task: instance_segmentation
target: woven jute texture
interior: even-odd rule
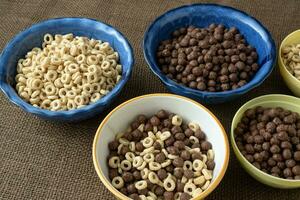
[[[133,97],[147,93],[166,92],[164,86],[150,70],[143,57],[141,44],[144,32],[149,24],[158,16],[170,9],[181,5],[193,3],[195,1],[173,0],[157,1],[151,0],[0,0],[0,49],[4,48],[5,44],[17,33],[35,23],[49,18],[73,16],[94,18],[110,24],[118,28],[128,38],[134,49],[135,57],[135,64],[132,77],[121,93],[119,99],[105,112],[91,119],[78,123],[71,124],[46,121],[24,112],[9,102],[1,92],[0,97],[0,199],[95,199],[108,200],[114,198],[101,182],[94,169],[92,158],[92,142],[96,129],[105,115],[117,105]],[[226,174],[219,187],[206,199],[245,200],[265,200],[269,199],[292,200],[300,199],[300,190],[280,190],[265,186],[252,178],[242,169],[231,150],[230,163]],[[224,0],[213,2],[232,6],[245,11],[260,20],[271,32],[277,45],[288,33],[299,28],[300,20],[300,2],[294,1],[235,1]],[[238,108],[247,101],[260,95],[274,93],[292,94],[284,84],[276,67],[269,78],[259,87],[235,101],[219,105],[206,105],[220,120],[229,134],[231,121]]]

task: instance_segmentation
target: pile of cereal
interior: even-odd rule
[[[259,107],[248,109],[244,114],[240,122],[235,129],[235,138],[238,148],[248,161],[256,167],[264,172],[280,178],[300,180],[300,117],[298,113],[287,110],[280,107],[274,108],[266,108],[258,106]]]
[[[287,45],[283,47],[281,51],[281,55],[283,60],[284,65],[287,67],[288,71],[292,74],[299,80],[300,80],[300,44],[290,44],[292,45]]]
[[[34,106],[54,111],[77,109],[95,102],[112,90],[121,78],[122,70],[122,66],[118,63],[119,57],[118,53],[111,47],[109,43],[85,37],[73,36],[73,34],[59,35],[52,36],[51,34],[45,34],[42,49],[36,47],[29,51],[24,59],[19,59],[17,67],[17,74],[15,78],[16,82],[16,89],[21,98],[30,103]]]
[[[205,134],[200,128],[198,124],[192,122],[185,124],[180,116],[175,114],[171,114],[164,110],[160,110],[154,115],[148,118],[144,115],[137,116],[136,120],[132,122],[130,127],[125,133],[117,134],[115,140],[110,142],[108,146],[110,151],[108,159],[109,175],[113,186],[125,195],[135,200],[153,199],[182,200],[188,200],[198,195],[208,188],[213,176],[213,170],[215,166],[214,157],[214,153],[211,143],[207,141]]]
[[[171,39],[162,41],[157,50],[157,61],[163,72],[166,76],[180,84],[195,89],[202,91],[218,92],[221,91],[233,90],[243,86],[249,82],[259,68],[257,61],[258,57],[256,50],[246,42],[245,38],[239,33],[238,29],[234,27],[228,28],[221,24],[212,24],[205,28],[199,28],[192,26],[181,28],[173,32]]]

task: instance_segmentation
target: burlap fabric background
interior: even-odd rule
[[[192,1],[176,0],[155,1],[145,0],[19,0],[0,0],[0,50],[16,34],[23,29],[42,20],[55,17],[72,16],[79,16],[93,18],[106,22],[116,27],[125,34],[134,48],[136,64],[135,64],[132,77],[122,92],[118,101],[113,104],[106,112],[94,118],[76,124],[56,123],[43,120],[26,113],[10,103],[1,92],[0,97],[0,199],[97,199],[108,200],[114,198],[99,180],[93,166],[91,149],[94,134],[102,118],[115,106],[126,100],[139,95],[157,92],[166,92],[164,87],[150,70],[143,58],[141,43],[145,29],[157,16],[170,9],[182,5],[192,3]],[[262,185],[250,177],[241,167],[232,152],[229,167],[223,180],[219,186],[207,199],[265,200],[269,199],[292,200],[300,199],[300,190],[278,190]],[[280,1],[276,0],[270,1],[245,1],[239,2],[226,0],[214,2],[232,6],[244,10],[259,20],[270,30],[278,46],[280,41],[289,33],[299,27],[300,21],[300,5],[298,1]],[[278,93],[291,94],[284,84],[276,68],[270,77],[258,88],[238,100],[220,105],[211,105],[207,106],[221,121],[229,134],[230,125],[234,114],[243,103],[257,96],[272,93]]]

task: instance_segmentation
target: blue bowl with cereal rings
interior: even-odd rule
[[[54,18],[35,24],[16,35],[6,46],[0,56],[0,87],[3,92],[10,101],[24,110],[42,118],[57,121],[78,121],[93,117],[109,107],[109,106],[117,97],[126,83],[130,79],[134,60],[133,49],[124,35],[115,28],[110,25],[104,23],[93,19],[83,18]],[[68,109],[55,111],[41,108],[25,101],[24,96],[20,97],[17,92],[15,78],[17,74],[17,68],[19,59],[24,58],[27,52],[31,51],[35,47],[42,48],[42,44],[45,40],[49,40],[50,36],[45,34],[57,35],[65,35],[72,33],[74,36],[85,37],[86,39],[79,38],[79,40],[88,41],[90,45],[92,39],[103,41],[101,48],[109,43],[119,60],[117,64],[121,65],[118,72],[119,76],[114,86],[109,89],[99,92],[101,99],[98,94],[94,96],[95,102],[75,109]],[[69,75],[66,75],[72,69],[76,70],[74,66],[68,67],[64,76],[60,81],[70,79]],[[43,90],[43,94],[47,92],[49,93],[53,90],[52,86]],[[85,74],[88,80],[93,80],[95,77]],[[37,84],[39,87],[39,81],[35,82],[31,81],[30,86]],[[47,78],[51,79],[53,75],[48,73]],[[102,72],[97,72],[99,75],[109,71],[105,70]],[[85,91],[92,89],[87,87],[81,90]],[[61,104],[53,104],[56,109]],[[89,61],[90,63],[94,62],[92,56]],[[99,76],[96,80],[103,81]],[[30,99],[35,94],[27,92],[31,95]],[[102,59],[97,53],[97,59]],[[85,65],[80,65],[86,70]],[[84,96],[84,101],[88,98]],[[81,61],[82,57],[77,59]],[[48,99],[53,97],[47,96]],[[72,47],[69,47],[71,52]],[[19,84],[17,89],[20,89]],[[46,59],[42,57],[43,61]],[[80,102],[81,98],[77,101]],[[57,67],[57,69],[63,70]],[[66,99],[64,98],[62,102]]]
[[[148,64],[155,75],[158,76],[167,89],[173,93],[188,97],[199,101],[203,103],[214,104],[221,103],[235,99],[248,92],[254,88],[259,86],[271,73],[276,59],[276,47],[271,35],[267,29],[257,20],[253,17],[242,11],[226,6],[215,4],[191,4],[173,9],[168,11],[157,18],[150,24],[144,35],[143,46],[144,56]],[[241,87],[231,90],[216,92],[201,91],[196,89],[192,89],[175,82],[164,74],[158,64],[156,56],[157,49],[160,43],[165,40],[170,39],[172,32],[180,28],[192,25],[199,28],[208,27],[211,23],[222,24],[226,27],[236,27],[250,45],[256,48],[258,56],[258,61],[259,69],[249,82]]]

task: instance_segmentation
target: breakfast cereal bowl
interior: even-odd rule
[[[281,52],[283,47],[287,45],[294,44],[299,44],[300,42],[300,30],[296,30],[288,35],[282,42],[280,45],[278,53],[278,63],[281,75],[286,84],[291,91],[298,97],[300,97],[300,80],[299,80],[288,71],[283,61]]]
[[[198,123],[206,135],[208,141],[212,144],[212,148],[215,153],[215,167],[213,171],[211,183],[207,189],[193,199],[197,199],[198,200],[203,199],[215,189],[223,177],[227,168],[229,160],[229,149],[227,137],[224,129],[218,120],[207,108],[196,102],[187,98],[171,94],[151,94],[147,95],[141,96],[129,100],[116,107],[116,108],[107,115],[100,125],[96,133],[93,144],[93,151],[92,149],[94,166],[99,177],[102,182],[113,194],[113,195],[119,199],[126,200],[130,199],[117,190],[111,183],[109,176],[107,161],[109,154],[108,144],[113,141],[117,134],[126,130],[130,124],[130,122],[140,114],[144,114],[148,117],[155,114],[159,110],[163,109],[176,114],[182,117],[183,121],[192,121]]]
[[[242,11],[226,6],[214,4],[190,4],[170,10],[163,14],[153,21],[145,33],[143,43],[144,56],[149,66],[155,75],[159,78],[169,91],[181,95],[200,101],[202,103],[216,104],[232,100],[237,98],[263,83],[264,80],[268,77],[272,70],[276,59],[276,47],[271,35],[267,29],[257,20],[253,17]],[[236,27],[244,37],[248,43],[256,49],[258,56],[258,62],[259,68],[248,83],[236,89],[223,91],[210,91],[194,89],[191,88],[178,83],[167,77],[159,65],[156,56],[156,52],[160,42],[171,38],[171,33],[179,28],[192,25],[196,27],[208,27],[211,23],[222,24],[226,27]]]
[[[0,88],[10,101],[18,106],[27,112],[31,113],[46,119],[61,121],[77,121],[89,118],[100,113],[109,106],[112,101],[115,100],[127,81],[129,80],[134,62],[133,51],[129,43],[122,33],[121,33],[113,27],[104,23],[92,19],[84,18],[54,18],[38,23],[26,29],[15,36],[5,47],[0,57]],[[66,34],[71,33],[77,36],[83,36],[108,42],[119,55],[120,64],[122,65],[122,75],[120,80],[110,92],[102,98],[94,103],[77,109],[62,111],[52,111],[33,106],[22,99],[17,93],[15,88],[16,84],[15,78],[17,71],[17,64],[19,59],[24,57],[26,53],[30,51],[35,47],[42,47],[43,37],[46,33],[55,34]]]
[[[267,185],[272,187],[285,189],[300,188],[300,180],[290,180],[276,177],[266,173],[260,170],[250,163],[243,155],[239,149],[236,142],[235,137],[234,131],[238,124],[241,120],[245,111],[250,108],[254,108],[258,106],[274,108],[272,107],[281,107],[288,110],[295,112],[300,113],[300,99],[292,96],[277,94],[272,94],[270,95],[266,95],[255,98],[249,101],[242,106],[236,113],[232,121],[231,130],[231,134],[230,138],[232,147],[237,158],[240,163],[245,170],[254,178],[260,182]]]

